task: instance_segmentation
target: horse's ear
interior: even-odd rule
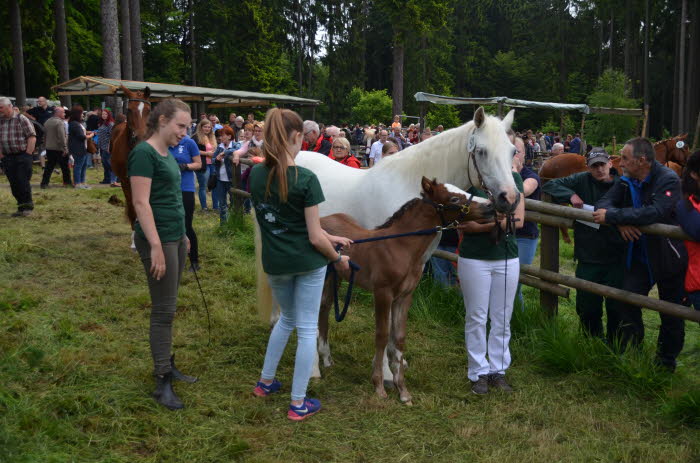
[[[150,89],[147,85],[143,91],[144,97],[144,99],[148,99],[150,95]]]
[[[433,182],[429,179],[427,177],[423,176],[421,182],[422,189],[425,193],[430,194],[432,193],[433,187]]]
[[[477,128],[480,128],[483,124],[485,119],[485,115],[484,108],[481,106],[475,111],[473,120]]]
[[[515,110],[511,109],[505,117],[504,116],[503,123],[506,131],[510,130],[513,122],[514,120],[514,114]]]
[[[680,140],[686,140],[688,135],[688,133],[684,133],[686,134],[682,134],[677,138]]]

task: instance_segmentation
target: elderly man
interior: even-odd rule
[[[240,131],[244,129],[243,122],[244,124],[244,118],[241,116],[236,116],[233,121],[231,125],[235,133],[234,132],[234,137],[235,141],[239,142],[243,142],[239,138]]]
[[[62,172],[64,186],[71,186],[70,170],[68,164],[68,157],[67,136],[64,119],[65,115],[64,107],[56,107],[51,118],[45,123],[45,141],[47,162],[41,183],[41,189],[48,188],[51,176],[56,165],[59,164]]]
[[[398,150],[402,150],[411,145],[410,141],[402,135],[401,131],[401,127],[392,127],[392,136],[397,142]]]
[[[20,114],[15,114],[10,99],[2,97],[0,101],[0,158],[2,162],[4,171],[10,184],[12,193],[17,202],[18,210],[12,214],[13,217],[30,216],[33,208],[32,194],[30,180],[32,173],[32,162],[36,139],[35,131],[32,123],[28,118]]]
[[[555,143],[552,145],[551,152],[552,156],[556,156],[556,155],[564,153],[564,145],[561,143]]]
[[[386,143],[388,136],[387,130],[383,129],[379,132],[379,140],[375,141],[372,145],[370,149],[369,160],[369,167],[372,167],[382,159],[382,150],[384,143]]]
[[[596,204],[596,210],[593,215],[596,223],[617,226],[624,240],[628,243],[622,289],[646,296],[653,286],[657,285],[660,299],[679,304],[685,299],[684,280],[687,264],[687,254],[683,241],[641,233],[637,226],[658,223],[677,225],[673,210],[681,195],[680,179],[673,171],[657,162],[652,144],[646,138],[633,138],[626,143],[621,151],[621,165],[624,175],[619,183],[614,184],[601,200]],[[684,320],[660,313],[661,321],[657,346],[656,363],[672,372],[676,366],[676,359],[684,345]],[[644,326],[640,308],[622,302],[620,311],[622,343],[623,347],[630,341],[635,345],[641,344],[644,336]]]
[[[315,121],[307,120],[303,122],[304,142],[302,149],[317,152],[327,156],[331,154],[333,139],[322,134],[318,124]]]
[[[574,257],[577,262],[576,276],[585,280],[617,288],[622,287],[624,243],[616,227],[596,226],[587,222],[575,221],[574,226]],[[574,174],[565,178],[554,179],[543,185],[543,191],[551,195],[555,203],[570,204],[576,208],[590,208],[595,204],[609,191],[612,186],[620,181],[617,171],[613,168],[608,155],[603,148],[594,148],[587,158],[588,171]],[[594,337],[602,338],[606,335],[603,329],[602,318],[603,297],[580,289],[576,294],[576,308],[584,333]],[[619,301],[606,297],[605,302],[607,317],[607,338],[609,342],[614,341],[619,329]]]

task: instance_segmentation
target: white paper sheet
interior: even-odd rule
[[[587,226],[591,227],[595,229],[599,229],[600,228],[600,224],[595,223],[581,220],[577,220],[577,222],[581,223]],[[594,211],[594,205],[584,204],[582,208],[584,210],[590,211]]]

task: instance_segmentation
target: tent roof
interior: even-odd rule
[[[592,107],[585,104],[558,103],[552,102],[541,102],[507,98],[505,97],[478,98],[445,96],[422,92],[417,92],[414,96],[417,102],[428,102],[438,104],[450,104],[454,105],[471,104],[477,105],[490,104],[503,104],[511,107],[524,108],[549,109],[572,111],[579,111],[585,114],[593,113],[610,114],[618,114],[634,116],[643,116],[643,110],[632,108],[614,108]]]
[[[151,91],[151,99],[155,101],[169,97],[175,97],[188,101],[199,101],[207,103],[208,107],[255,106],[268,106],[274,103],[308,106],[316,106],[320,104],[319,100],[309,99],[285,95],[243,91],[160,83],[113,79],[91,76],[80,76],[52,87],[60,95],[122,95],[121,85],[130,90],[143,90],[147,85]]]

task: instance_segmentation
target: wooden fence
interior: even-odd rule
[[[530,265],[520,265],[520,283],[539,289],[541,306],[550,315],[556,315],[558,308],[558,297],[569,298],[571,288],[582,290],[691,321],[700,322],[700,311],[696,311],[682,305],[656,299],[559,273],[559,227],[572,228],[575,220],[593,221],[592,212],[554,204],[549,202],[526,199],[525,204],[525,220],[541,223],[540,244],[540,268]],[[692,240],[680,227],[663,224],[653,224],[637,227],[644,233],[663,236],[675,239]],[[232,192],[233,200],[233,210],[237,213],[243,213],[243,200],[250,197],[249,193],[240,189],[241,170],[239,165],[235,169]],[[456,262],[459,255],[445,251],[435,250],[433,256]],[[241,160],[242,164],[253,165],[250,160]],[[548,195],[543,195],[547,201]]]

